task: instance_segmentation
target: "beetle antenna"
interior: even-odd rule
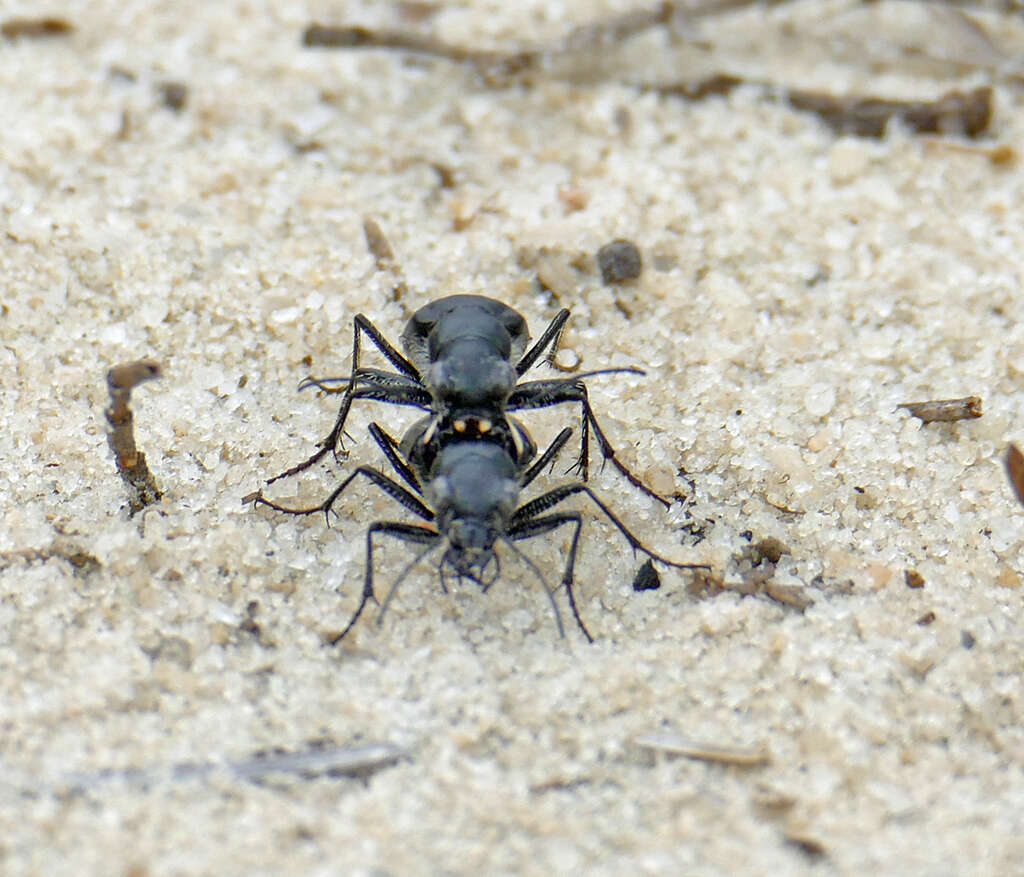
[[[390,588],[382,604],[376,620],[378,627],[382,625],[384,616],[399,586],[408,576],[416,565],[426,558],[427,555],[441,547],[439,543],[435,543],[430,545],[424,550],[418,553],[403,569]]]
[[[564,638],[565,634],[560,612],[552,589],[537,566],[528,556],[515,546],[513,542],[505,536],[501,536],[501,541],[509,547],[521,560],[525,562],[542,584],[547,594],[554,613],[558,630],[560,637]]]

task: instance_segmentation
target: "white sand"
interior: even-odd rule
[[[652,33],[606,59],[604,74],[571,84],[541,75],[532,87],[487,88],[465,67],[393,53],[304,51],[298,37],[310,19],[397,27],[398,14],[382,4],[106,1],[50,6],[78,27],[68,39],[0,42],[0,258],[4,428],[0,433],[0,871],[12,874],[589,873],[982,875],[1024,873],[1023,525],[1000,464],[1008,440],[1022,441],[1020,255],[1024,250],[1024,170],[894,131],[883,143],[844,138],[748,89],[693,105],[637,92],[625,82],[727,69],[808,87],[928,98],[985,81],[940,65],[868,64],[861,47],[912,26],[919,10],[902,3],[832,17],[833,4],[797,4],[762,21],[760,10],[700,28],[721,49],[709,59]],[[538,333],[561,305],[574,310],[565,341],[588,369],[642,363],[648,377],[592,379],[592,401],[622,455],[650,482],[692,496],[666,513],[607,468],[594,485],[653,548],[739,579],[738,554],[768,536],[789,546],[774,581],[803,588],[816,602],[804,614],[760,596],[691,597],[679,572],[662,570],[663,589],[635,595],[629,585],[640,562],[607,524],[588,518],[578,574],[582,613],[598,640],[588,647],[559,595],[568,635],[560,640],[540,586],[512,557],[487,596],[468,586],[444,597],[429,568],[407,581],[380,629],[367,617],[338,650],[323,646],[357,605],[367,521],[405,514],[363,484],[340,504],[336,526],[244,508],[241,497],[309,454],[331,425],[336,401],[293,392],[301,377],[347,372],[353,314],[364,311],[393,338],[420,304],[453,292],[483,292],[515,305]],[[399,743],[411,756],[367,779],[280,777],[257,785],[223,773],[142,787],[115,779],[68,795],[71,773],[237,759],[323,740]],[[162,361],[166,377],[134,394],[138,441],[167,496],[133,520],[104,435],[105,369],[144,356]],[[454,43],[500,46],[553,38],[614,8],[606,2],[456,5],[424,24]],[[356,462],[382,462],[365,429],[372,417],[399,434],[414,414],[367,402],[352,419],[352,460],[273,487],[284,501],[315,502]],[[743,768],[648,753],[631,741],[652,731],[771,751],[769,766]],[[611,290],[567,262],[619,236],[638,242],[647,267],[636,287]],[[899,402],[977,394],[985,399],[982,420],[923,426]],[[396,304],[363,239],[363,215],[385,228],[412,291]],[[1017,89],[999,85],[993,142],[1019,144],[1024,133]],[[557,302],[537,288],[531,258],[544,246],[570,283]],[[557,581],[567,533],[523,545]],[[569,408],[523,417],[540,440],[575,417]],[[190,89],[181,113],[164,108],[155,88],[170,79]],[[379,581],[384,589],[405,563],[402,545],[380,552]],[[78,572],[64,557],[87,552],[100,566]],[[787,833],[819,842],[817,859],[786,840]],[[442,190],[432,162],[452,168],[456,186]],[[13,2],[1,15],[38,14],[38,4]],[[259,635],[238,628],[255,600]],[[924,575],[923,590],[904,585],[906,568]]]

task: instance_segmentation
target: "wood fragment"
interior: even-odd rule
[[[766,595],[777,602],[794,607],[802,611],[810,607],[815,602],[802,587],[794,585],[786,585],[769,581],[764,584],[763,590]]]
[[[750,81],[735,75],[724,73],[718,73],[703,79],[692,81],[686,81],[652,87],[648,86],[645,90],[655,90],[664,96],[679,97],[689,101],[699,101],[711,96],[725,96],[738,87]],[[751,83],[759,85],[763,83]]]
[[[795,846],[808,855],[815,858],[823,857],[827,853],[827,849],[823,841],[803,827],[791,826],[783,830],[783,836],[787,842]]]
[[[756,565],[743,571],[739,581],[727,581],[722,577],[710,572],[694,571],[688,583],[687,591],[696,598],[713,597],[725,591],[736,593],[742,596],[753,596],[762,594],[777,602],[803,611],[815,603],[805,587],[775,582],[773,580],[776,570],[776,565],[766,559]],[[787,554],[789,550],[779,542],[779,544]],[[750,560],[741,555],[741,559]],[[762,540],[767,542],[776,540]]]
[[[796,516],[801,516],[805,514],[807,510],[795,509],[769,499],[766,495],[763,498],[766,504],[787,515]]]
[[[107,382],[111,403],[105,414],[111,428],[108,434],[108,442],[114,454],[117,468],[129,490],[130,516],[161,499],[162,493],[148,467],[144,454],[137,449],[134,434],[133,414],[129,405],[132,390],[141,383],[161,377],[161,370],[158,363],[148,360],[140,360],[117,365],[107,372]]]
[[[920,589],[925,587],[925,580],[921,573],[915,569],[905,569],[905,582],[907,587],[913,589]]]
[[[905,101],[871,97],[837,97],[825,94],[800,90],[791,90],[786,95],[789,104],[796,109],[814,112],[837,133],[872,138],[883,137],[891,120],[897,119],[913,133],[950,135],[976,138],[987,130],[992,119],[993,91],[990,87],[980,87],[968,92],[950,91],[933,101]]]
[[[379,271],[390,273],[394,280],[392,287],[392,300],[398,302],[408,293],[408,287],[403,273],[388,239],[385,233],[378,222],[370,216],[363,216],[363,228],[368,248],[375,259],[376,266]]]
[[[797,798],[792,795],[782,792],[766,784],[758,784],[755,788],[752,798],[752,802],[757,809],[770,818],[778,818],[790,812],[797,805]]]
[[[52,559],[60,559],[66,561],[73,569],[75,575],[83,577],[99,569],[102,565],[95,556],[78,546],[61,542],[55,542],[50,547],[43,549],[29,548],[0,552],[0,570],[4,570],[17,561],[29,564],[36,562],[46,562]]]
[[[74,31],[74,26],[63,18],[46,16],[48,17],[31,18],[27,17],[9,19],[0,26],[0,32],[5,37],[12,40],[22,37],[29,38],[49,38],[67,35]]]
[[[1010,168],[1016,166],[1019,161],[1019,154],[1013,146],[1007,143],[997,144],[966,142],[944,139],[937,137],[925,137],[922,142],[929,151],[954,152],[972,155],[978,155],[987,158],[992,165],[1002,168]]]
[[[1024,454],[1016,445],[1011,443],[1008,450],[1006,460],[1006,466],[1009,479],[1019,502],[1024,506]]]
[[[363,228],[368,248],[376,261],[376,265],[379,270],[390,270],[394,263],[394,252],[385,234],[377,221],[369,216],[363,218]]]
[[[677,11],[673,2],[662,2],[649,9],[634,10],[577,27],[561,39],[546,44],[522,47],[507,51],[478,49],[446,43],[429,34],[402,30],[376,30],[359,26],[334,26],[312,23],[303,32],[302,43],[308,47],[349,49],[380,48],[407,51],[471,65],[486,83],[500,87],[522,74],[551,69],[554,61],[563,56],[597,55],[652,28],[670,26],[752,5],[755,0],[712,0]],[[813,112],[838,133],[873,138],[883,138],[891,121],[898,120],[913,133],[977,138],[989,129],[993,112],[993,89],[985,85],[966,92],[952,90],[933,100],[897,100],[873,96],[837,95],[800,89],[785,89],[776,84],[727,73],[717,73],[697,81],[662,84],[639,84],[640,89],[693,101],[725,95],[741,85],[752,85],[802,111]],[[993,161],[1010,161],[1016,154],[1005,150],[993,153]],[[761,0],[762,5],[780,5],[787,0]]]
[[[983,416],[981,397],[974,395],[956,399],[901,403],[898,407],[906,409],[914,416],[926,423],[937,422],[953,422],[962,420],[979,418]]]
[[[376,30],[360,26],[333,26],[313,22],[303,31],[302,44],[307,47],[347,49],[368,48],[393,49],[442,58],[453,62],[470,64],[485,81],[495,85],[503,85],[509,78],[545,67],[555,56],[599,52],[610,46],[623,42],[645,31],[670,23],[676,14],[673,2],[662,2],[650,9],[634,10],[576,27],[560,40],[547,44],[505,51],[483,50],[451,44],[426,34],[403,30]]]
[[[741,85],[753,86],[787,103],[794,109],[815,114],[837,133],[877,139],[884,136],[890,122],[897,119],[913,133],[976,138],[988,131],[993,114],[993,90],[989,87],[980,87],[968,92],[950,91],[931,101],[895,100],[872,96],[838,95],[799,89],[786,89],[765,81],[745,78],[727,73],[718,73],[700,80],[642,87],[663,95],[696,101],[715,96],[725,96]],[[999,160],[1007,160],[1005,153],[998,153]]]
[[[633,741],[636,745],[674,755],[680,755],[698,760],[743,767],[759,767],[771,763],[771,757],[767,747],[763,745],[751,747],[736,746],[698,741],[670,732],[657,732],[642,735]]]
[[[220,760],[179,763],[169,767],[142,767],[75,772],[62,777],[53,785],[67,793],[94,790],[114,781],[145,787],[201,780],[225,771],[237,780],[259,782],[276,775],[294,775],[306,779],[319,776],[338,777],[365,777],[388,766],[409,755],[408,750],[384,741],[349,745],[314,745],[299,751],[258,752],[242,760]]]

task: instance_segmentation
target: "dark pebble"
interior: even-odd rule
[[[639,277],[642,271],[642,259],[639,251],[635,244],[627,240],[617,239],[601,247],[597,255],[597,259],[603,281],[606,285],[619,284],[634,280]]]
[[[633,590],[637,591],[656,590],[660,588],[661,584],[660,576],[653,566],[652,560],[648,559],[639,569],[633,583]]]

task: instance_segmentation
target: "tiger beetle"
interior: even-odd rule
[[[525,317],[497,300],[474,295],[454,295],[434,301],[415,312],[400,337],[405,356],[396,349],[369,319],[360,313],[354,318],[352,374],[343,378],[306,379],[299,388],[316,387],[329,393],[343,393],[334,427],[310,458],[270,479],[267,483],[304,471],[332,452],[344,451],[344,428],[354,399],[369,399],[431,411],[433,428],[425,430],[422,441],[440,447],[455,439],[482,439],[510,445],[514,458],[520,454],[525,430],[507,415],[512,412],[577,402],[581,407],[581,452],[570,471],[576,471],[584,482],[589,480],[589,446],[591,429],[604,456],[630,483],[668,508],[671,502],[646,486],[618,457],[599,424],[591,406],[584,378],[600,374],[621,373],[644,375],[638,368],[615,368],[583,373],[569,378],[517,382],[543,355],[550,364],[571,311],[560,309],[536,343],[527,350],[529,333]],[[396,369],[396,373],[360,366],[360,338],[364,333]],[[332,385],[344,383],[344,389]]]
[[[623,535],[630,547],[665,565],[689,570],[706,566],[674,562],[648,549],[586,484],[588,427],[592,428],[604,455],[632,482],[654,497],[666,502],[641,484],[617,458],[594,417],[581,376],[560,380],[516,382],[547,351],[550,358],[570,312],[561,310],[535,345],[527,350],[528,332],[524,318],[501,302],[479,296],[460,295],[433,302],[415,313],[401,338],[407,356],[400,354],[362,314],[355,317],[353,371],[346,379],[309,380],[305,386],[347,381],[334,427],[313,457],[266,482],[304,471],[340,445],[352,401],[365,398],[422,408],[430,413],[414,424],[399,443],[377,423],[370,423],[369,432],[404,485],[376,467],[359,466],[320,504],[306,508],[288,508],[264,497],[260,490],[245,499],[295,516],[323,512],[329,521],[334,504],[356,478],[365,478],[428,524],[376,520],[367,528],[365,578],[360,604],[342,631],[328,641],[334,645],[349,633],[371,600],[378,603],[373,586],[374,535],[379,533],[421,547],[396,578],[382,604],[379,623],[400,584],[420,561],[443,548],[438,570],[445,593],[449,574],[472,581],[486,592],[500,574],[499,541],[522,560],[541,583],[551,603],[560,635],[565,633],[554,592],[538,566],[514,544],[571,525],[572,537],[562,578],[574,619],[588,641],[594,640],[580,616],[574,591],[574,574],[583,520],[580,511],[548,512],[572,495],[585,494]],[[520,505],[520,494],[556,457],[571,437],[572,427],[565,427],[541,456],[527,430],[507,412],[563,403],[580,402],[583,442],[576,465],[582,480],[556,487]],[[399,371],[390,372],[358,366],[360,333],[365,333]],[[613,369],[639,374],[638,369]]]

